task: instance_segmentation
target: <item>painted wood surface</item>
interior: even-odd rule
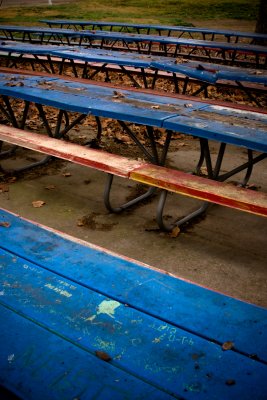
[[[238,187],[228,183],[220,182],[189,174],[176,170],[154,165],[147,165],[132,171],[130,175],[131,179],[136,180],[136,181],[177,193],[207,201],[244,211],[264,216],[267,216],[267,193],[259,192]]]
[[[69,28],[71,26],[83,28],[90,26],[94,29],[96,27],[105,27],[112,30],[112,27],[129,28],[134,28],[138,30],[138,31],[144,29],[150,31],[148,32],[155,30],[161,32],[161,33],[165,31],[175,33],[175,32],[192,34],[195,33],[200,33],[204,35],[215,35],[223,36],[226,38],[232,37],[237,38],[241,37],[245,38],[254,39],[262,39],[266,41],[267,35],[253,32],[246,32],[236,31],[217,29],[212,29],[197,27],[177,26],[148,24],[138,24],[123,22],[125,23],[120,22],[83,20],[59,19],[43,19],[38,22],[46,23],[50,26],[65,25]]]
[[[0,384],[14,393],[21,399],[34,400],[98,399],[99,400],[116,399],[120,400],[133,399],[169,400],[173,397],[145,382],[100,359],[88,351],[84,350],[82,346],[74,345],[60,336],[50,331],[28,319],[1,305],[0,310],[1,329],[0,334],[1,347],[0,360]]]
[[[52,138],[45,135],[35,133],[18,129],[0,124],[0,140],[42,153],[50,155],[85,166],[126,178],[129,177],[130,172],[142,165],[146,165],[146,163],[125,157],[109,153],[105,151],[86,147],[61,140]]]
[[[56,37],[85,39],[96,40],[118,40],[129,43],[146,43],[168,45],[183,46],[191,48],[203,48],[222,51],[228,51],[238,53],[238,52],[256,55],[267,56],[267,50],[264,46],[239,43],[220,42],[204,40],[181,38],[166,36],[120,32],[95,30],[93,31],[79,31],[72,29],[65,29],[51,28],[22,26],[0,25],[0,33],[6,35],[7,39],[13,39],[12,35],[19,33],[24,34],[24,38],[27,42],[27,34],[31,35],[37,35],[40,41],[40,35],[45,35],[50,38],[54,36]]]
[[[187,333],[191,333],[221,345],[225,342],[230,341],[234,342],[234,351],[249,356],[255,356],[267,364],[267,328],[266,309],[254,306],[206,289],[185,281],[154,270],[127,259],[109,253],[100,248],[83,243],[68,240],[61,234],[42,228],[5,211],[1,211],[0,222],[6,222],[11,225],[8,229],[0,226],[0,247],[22,257],[32,263],[85,287],[109,297],[116,301],[142,311],[160,320],[185,331],[184,337],[186,342]]]
[[[15,313],[34,323],[54,335],[96,356],[96,352],[105,352],[111,365],[151,385],[176,397],[183,397],[189,399],[233,399],[241,397],[245,399],[264,399],[267,392],[267,384],[264,380],[267,372],[267,365],[261,363],[232,351],[224,351],[221,346],[168,324],[145,313],[85,287],[36,265],[6,251],[0,250],[2,289],[1,304]],[[19,369],[14,362],[13,367],[19,374]],[[47,351],[42,342],[38,346]],[[19,359],[25,352],[18,354]],[[9,366],[7,358],[5,366]],[[62,352],[61,345],[58,350]],[[6,323],[4,318],[2,324]],[[17,329],[16,324],[13,329]]]

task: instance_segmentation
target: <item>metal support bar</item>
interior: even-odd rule
[[[108,211],[112,212],[113,213],[119,213],[128,208],[148,198],[154,194],[157,188],[153,187],[151,187],[143,194],[137,197],[132,200],[121,205],[122,206],[114,207],[112,206],[110,200],[110,194],[113,181],[114,175],[110,174],[108,174],[104,192],[104,203]]]

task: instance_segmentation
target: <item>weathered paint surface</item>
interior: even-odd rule
[[[123,177],[129,177],[130,172],[139,166],[144,164],[144,162],[113,154],[104,151],[86,147],[57,139],[52,138],[45,135],[41,135],[27,131],[21,130],[7,126],[1,124],[0,129],[0,140],[17,145],[46,154],[48,154],[63,159],[85,166]]]
[[[6,311],[0,313],[1,323],[1,375],[7,387],[26,398],[33,398],[41,389],[46,391],[44,398],[51,390],[51,398],[74,398],[59,396],[70,385],[70,394],[77,396],[78,385],[80,398],[93,398],[85,394],[91,390],[98,394],[105,393],[106,397],[138,399],[143,388],[149,398],[167,398],[171,396],[187,399],[265,399],[267,392],[266,374],[267,366],[263,358],[266,351],[266,310],[221,295],[141,266],[135,263],[80,244],[2,211],[0,219],[10,223],[9,228],[0,227],[0,272],[1,292],[0,303]],[[94,352],[104,351],[111,359],[108,363],[98,358]],[[234,346],[232,350],[224,351],[221,344],[230,340]],[[129,375],[129,390],[125,393],[124,374]],[[249,357],[250,351],[256,352],[261,361]],[[103,372],[95,367],[99,363],[103,368]],[[106,376],[106,371],[110,369],[110,380]],[[217,340],[223,331],[222,343]],[[49,367],[51,360],[55,361],[53,368]],[[121,393],[121,397],[116,397],[116,389]],[[87,372],[91,378],[86,385]],[[32,397],[28,396],[29,390],[33,390]],[[113,378],[116,384],[110,385]],[[118,370],[119,376],[114,378]],[[132,385],[136,386],[134,393]]]
[[[179,171],[153,165],[146,165],[135,170],[130,173],[130,178],[139,182],[158,187],[177,193],[233,208],[251,213],[253,213],[264,216],[267,216],[267,194],[262,192],[258,192],[237,187],[230,184],[219,182],[196,176]]]

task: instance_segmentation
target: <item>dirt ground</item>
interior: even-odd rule
[[[148,201],[120,214],[112,214],[107,211],[103,203],[103,193],[106,176],[99,172],[58,160],[54,160],[45,166],[9,177],[0,173],[0,207],[74,236],[164,270],[212,289],[262,306],[267,307],[267,248],[266,244],[267,226],[265,218],[217,206],[212,206],[206,216],[175,237],[158,229],[155,219],[158,195]],[[188,171],[196,165],[199,153],[198,140],[182,137],[172,142],[168,160],[169,165],[174,165]],[[167,219],[184,215],[199,206],[199,202],[182,196],[170,195],[166,212]],[[132,197],[140,191],[140,186],[123,179],[115,178],[112,194],[112,202],[117,205]],[[267,160],[255,166],[250,182],[259,190],[267,191]],[[19,149],[12,158],[0,160],[3,168],[13,168],[40,156]],[[131,144],[105,139],[103,145],[109,150],[130,155],[135,154],[135,147]],[[229,146],[226,157],[224,169],[234,166],[236,160],[247,160],[244,150]],[[41,208],[34,208],[32,202],[40,200],[45,203]],[[74,135],[86,135],[86,130],[81,132],[73,131]],[[216,144],[213,144],[213,153],[216,154]],[[234,179],[242,179],[242,173]]]

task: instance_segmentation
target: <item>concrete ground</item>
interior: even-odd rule
[[[0,184],[0,206],[28,218],[124,255],[133,258],[226,294],[267,307],[267,226],[265,218],[217,206],[210,208],[206,217],[190,227],[175,238],[159,230],[155,221],[156,208],[158,196],[146,203],[118,215],[107,212],[102,201],[102,196],[105,179],[105,174],[61,161],[54,161],[47,166],[19,175],[15,181],[12,177],[6,185]],[[196,163],[198,156],[198,145],[196,139],[184,140],[169,153],[169,162],[188,170]],[[183,215],[196,207],[197,201],[181,196],[171,195],[166,213],[168,217]],[[137,191],[135,184],[123,179],[115,178],[112,198],[115,205]],[[250,182],[266,191],[267,187],[267,160],[256,166]],[[229,147],[226,161],[227,169],[237,159],[245,159],[246,155],[244,150]],[[26,154],[29,160],[29,154],[20,150],[11,160],[2,160],[1,164],[6,167],[11,167],[23,161]],[[32,201],[43,200],[46,204],[39,208],[33,208]]]

